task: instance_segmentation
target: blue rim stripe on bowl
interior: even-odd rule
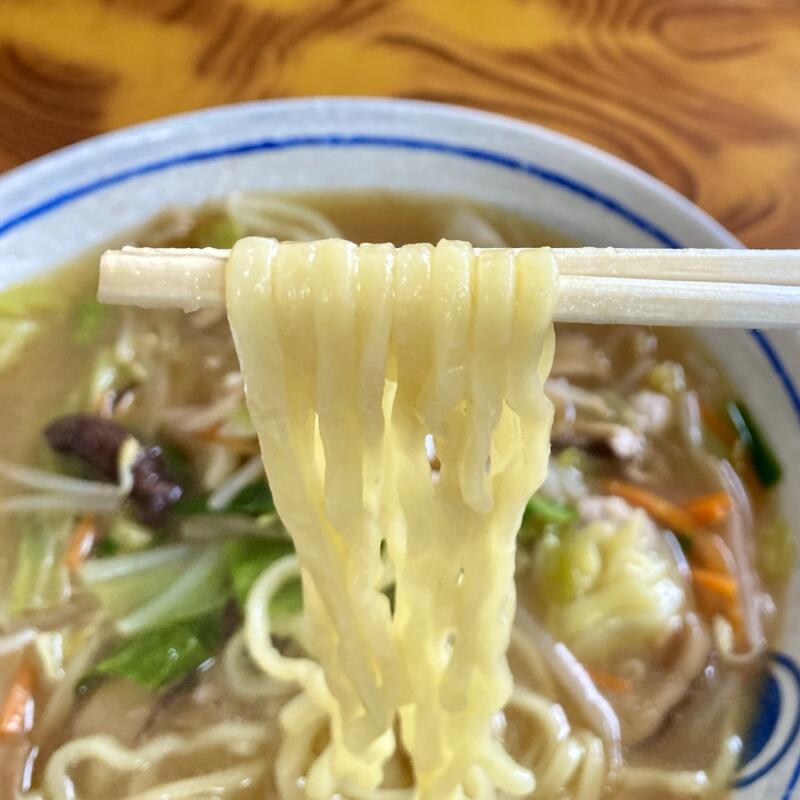
[[[800,729],[800,707],[798,707],[793,718],[789,732],[781,746],[760,768],[749,774],[740,775],[734,783],[734,788],[745,788],[755,783],[772,770],[786,755],[795,743]],[[790,656],[784,653],[775,651],[770,653],[769,657],[771,661],[784,669],[792,678],[795,691],[800,698],[800,668]],[[795,768],[783,798],[788,798],[800,778],[800,759]]]
[[[399,148],[442,153],[488,163],[518,172],[523,172],[582,196],[592,202],[603,206],[668,247],[675,248],[680,247],[676,240],[659,227],[609,196],[582,182],[527,161],[488,150],[461,146],[430,139],[407,137],[326,134],[313,136],[259,139],[222,147],[195,151],[140,165],[67,190],[0,222],[0,236],[22,224],[78,198],[142,175],[158,172],[172,167],[222,158],[240,156],[260,151],[294,149],[305,147],[358,147]]]
[[[433,139],[385,136],[324,134],[320,135],[251,140],[221,147],[194,151],[139,165],[63,191],[39,203],[0,221],[0,236],[72,201],[140,176],[159,172],[178,166],[229,157],[241,156],[261,151],[293,149],[307,147],[359,147],[396,148],[440,153],[486,163],[534,177],[599,205],[655,239],[667,248],[680,248],[681,244],[660,227],[610,196],[587,184],[538,164],[494,151],[458,145]],[[750,332],[780,380],[799,419],[800,415],[800,394],[778,354],[763,332],[755,330]]]

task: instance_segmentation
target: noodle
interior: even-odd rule
[[[258,665],[276,679],[297,681],[304,691],[282,713],[285,740],[279,757],[278,784],[285,798],[294,796],[303,762],[309,762],[304,791],[309,798],[377,796],[387,762],[397,751],[396,731],[411,760],[415,798],[520,796],[534,789],[534,775],[511,760],[493,731],[493,719],[511,696],[512,680],[505,658],[516,604],[513,587],[515,537],[526,500],[545,477],[551,409],[542,389],[553,356],[552,313],[556,277],[547,251],[474,253],[469,245],[450,241],[431,246],[352,245],[334,240],[307,245],[249,238],[235,246],[227,273],[227,305],[246,384],[248,406],[257,430],[276,505],[299,554],[276,563],[259,580],[248,598],[245,626],[248,649]],[[311,659],[285,659],[269,642],[268,599],[300,565]],[[395,574],[394,611],[380,588],[385,570],[383,548]],[[307,750],[327,718],[330,741],[315,758]],[[430,433],[442,467],[433,482],[424,443]],[[575,741],[579,760],[585,746]]]
[[[125,748],[110,737],[101,735],[79,738],[65,744],[48,760],[43,783],[48,798],[55,800],[72,800],[76,797],[74,785],[68,773],[75,765],[88,760],[100,762],[113,770],[127,772],[141,771],[175,754],[183,754],[222,747],[239,756],[252,756],[267,741],[267,734],[263,726],[243,723],[224,722],[209,728],[194,736],[165,735],[153,739],[138,749]],[[196,795],[201,788],[205,793],[223,785],[233,785],[245,779],[253,779],[258,776],[258,767],[263,772],[264,760],[259,763],[255,761],[224,771],[182,781],[163,787],[164,794],[149,792],[138,795],[138,800],[148,797],[162,797],[175,798],[192,796],[186,792],[187,783]]]

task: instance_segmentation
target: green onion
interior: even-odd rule
[[[726,411],[740,439],[749,455],[755,471],[762,485],[768,488],[775,486],[781,479],[783,473],[781,465],[746,407],[743,403],[730,401],[726,405]]]
[[[188,674],[216,654],[221,643],[220,613],[214,613],[142,632],[122,642],[83,679],[82,684],[90,685],[101,676],[113,675],[128,678],[150,689],[160,688]]]
[[[537,494],[531,497],[525,509],[525,516],[539,521],[546,524],[568,524],[578,519],[577,509],[573,506],[565,504],[542,495]]]
[[[562,503],[542,495],[537,494],[530,497],[523,516],[523,523],[518,535],[519,542],[528,543],[541,536],[543,532],[548,531],[558,533],[571,527],[578,519],[578,512],[574,506]]]

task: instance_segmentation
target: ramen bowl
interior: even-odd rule
[[[193,205],[242,189],[318,192],[383,190],[456,196],[532,218],[567,239],[588,244],[633,247],[738,247],[740,242],[699,209],[659,182],[619,160],[563,135],[491,114],[428,103],[389,100],[313,99],[264,102],[212,109],[151,122],[83,142],[0,176],[0,287],[43,273],[125,229],[134,228],[171,204]],[[797,334],[754,331],[696,332],[724,366],[737,391],[759,419],[785,470],[781,491],[782,512],[787,520],[800,520],[800,381],[800,339]],[[772,653],[739,770],[735,798],[791,798],[800,779],[800,633],[788,614],[783,635]],[[800,586],[795,578],[789,585],[786,609],[800,604]]]

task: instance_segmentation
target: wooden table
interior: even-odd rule
[[[76,140],[113,128],[175,112],[245,99],[321,94],[393,95],[460,103],[498,111],[555,128],[604,148],[656,175],[712,213],[750,246],[799,247],[800,235],[800,0],[0,0],[0,169],[8,168]]]

